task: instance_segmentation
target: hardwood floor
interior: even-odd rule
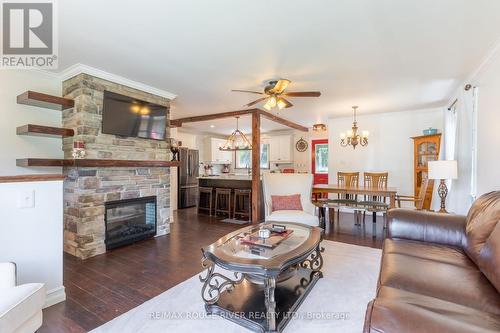
[[[196,214],[195,209],[178,210],[174,218],[169,235],[136,243],[83,261],[67,254],[64,255],[64,282],[67,297],[66,301],[55,305],[44,310],[44,323],[39,333],[59,333],[86,332],[97,327],[200,272],[201,247],[210,244],[222,236],[241,227],[239,225],[223,223],[212,217]],[[366,227],[354,226],[353,216],[349,214],[341,214],[340,225],[336,222],[326,228],[325,239],[378,248],[382,246],[383,236],[382,220],[380,217],[375,226],[371,221],[371,216],[366,218]]]

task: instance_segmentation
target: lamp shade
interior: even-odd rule
[[[457,160],[441,160],[439,161],[428,161],[428,179],[457,179]]]

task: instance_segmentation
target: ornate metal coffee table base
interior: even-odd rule
[[[319,279],[322,278],[321,268],[323,264],[321,253],[323,249],[319,247],[302,262],[293,266],[297,270],[294,275],[278,283],[280,277],[262,276],[264,283],[255,283],[250,279],[246,279],[244,274],[234,273],[234,278],[232,279],[214,271],[214,264],[206,258],[201,262],[207,270],[204,276],[200,276],[200,281],[204,283],[202,290],[202,296],[205,302],[205,308],[208,314],[217,315],[240,325],[255,332],[281,332],[289,321],[294,317],[300,305]]]
[[[217,315],[236,323],[246,328],[256,332],[281,332],[289,321],[293,317],[295,312],[316,283],[322,276],[322,272],[315,272],[308,269],[300,268],[295,276],[283,282],[277,284],[274,290],[275,300],[276,304],[275,329],[269,327],[265,296],[265,286],[252,283],[246,280],[235,286],[231,292],[224,291],[216,303],[212,304],[205,303],[205,308],[208,314]]]

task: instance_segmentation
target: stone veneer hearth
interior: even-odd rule
[[[80,258],[85,259],[105,252],[104,202],[109,201],[150,196],[157,196],[157,235],[169,234],[170,200],[170,169],[159,167],[144,168],[106,167],[64,167],[63,171],[66,177],[64,183],[64,251]],[[102,121],[103,91],[107,90],[149,102],[165,106],[169,109],[171,100],[85,74],[80,74],[63,82],[63,97],[74,98],[75,104],[74,108],[63,111],[62,124],[64,128],[71,128],[75,130],[75,137],[62,139],[65,158],[71,158],[73,140],[85,141],[86,158],[134,160],[170,160],[166,142],[139,138],[126,138],[101,133]],[[167,127],[167,138],[170,133]]]

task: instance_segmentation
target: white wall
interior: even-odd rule
[[[496,190],[500,190],[500,91],[500,48],[497,49],[488,62],[471,82],[473,85],[478,87],[477,122],[477,194],[479,195]]]
[[[294,161],[294,167],[297,172],[303,172],[310,173],[312,168],[312,153],[311,149],[312,145],[312,140],[323,139],[328,139],[328,132],[315,132],[310,129],[309,132],[294,131],[292,149]],[[302,138],[308,142],[308,147],[306,151],[302,152],[297,151],[295,147],[296,142]]]
[[[62,204],[63,182],[59,181],[8,183],[0,184],[0,262],[11,261],[17,263],[18,273],[18,284],[38,282],[45,283],[47,292],[47,298],[46,307],[66,299],[63,284],[63,208]],[[18,197],[27,192],[34,193],[34,208],[18,208]]]
[[[63,158],[61,139],[55,138],[24,136],[16,136],[16,127],[30,123],[34,124],[61,127],[61,111],[17,104],[16,97],[26,91],[31,90],[61,96],[61,83],[52,75],[37,71],[19,70],[0,70],[0,140],[1,144],[0,165],[0,176],[42,173],[61,173],[61,168],[24,168],[16,167],[15,158],[33,157],[46,158]]]
[[[35,282],[45,282],[48,293],[47,306],[65,299],[63,283],[63,266],[62,262],[63,248],[63,231],[62,180],[42,182],[8,183],[0,184],[0,261],[14,261],[18,266],[18,283]],[[62,84],[52,75],[38,71],[16,70],[0,70],[0,77],[0,176],[7,176],[27,174],[52,173],[61,174],[61,168],[24,168],[16,167],[16,158],[33,157],[63,158],[61,139],[53,138],[22,136],[16,136],[16,127],[30,123],[57,127],[61,126],[61,111],[16,104],[16,96],[28,90],[32,90],[60,96]],[[17,196],[25,191],[35,192],[35,208],[17,208]]]
[[[362,131],[367,129],[370,133],[368,146],[364,147],[357,146],[356,149],[340,146],[340,133],[349,130],[352,126],[352,117],[330,119],[328,123],[329,139],[329,183],[337,183],[336,172],[341,171],[357,171],[361,172],[365,171],[380,172],[389,171],[388,186],[397,188],[400,194],[413,195],[413,141],[410,137],[422,135],[422,130],[430,127],[434,127],[441,131],[443,122],[443,109],[434,109],[396,112],[358,116],[358,125]]]
[[[467,214],[471,204],[475,198],[487,192],[500,190],[500,157],[498,153],[500,146],[500,133],[499,129],[500,119],[499,107],[500,103],[500,43],[487,56],[472,76],[458,88],[455,95],[451,100],[457,99],[456,109],[458,114],[455,158],[458,162],[458,178],[453,181],[447,199],[447,208],[451,211],[461,214]],[[473,140],[473,126],[474,116],[477,121],[477,169],[474,175],[472,174],[473,154],[474,149]],[[474,88],[467,91],[463,90],[466,84],[471,84]],[[474,104],[476,100],[476,114],[474,114]],[[476,189],[473,188],[472,183],[476,183]]]

